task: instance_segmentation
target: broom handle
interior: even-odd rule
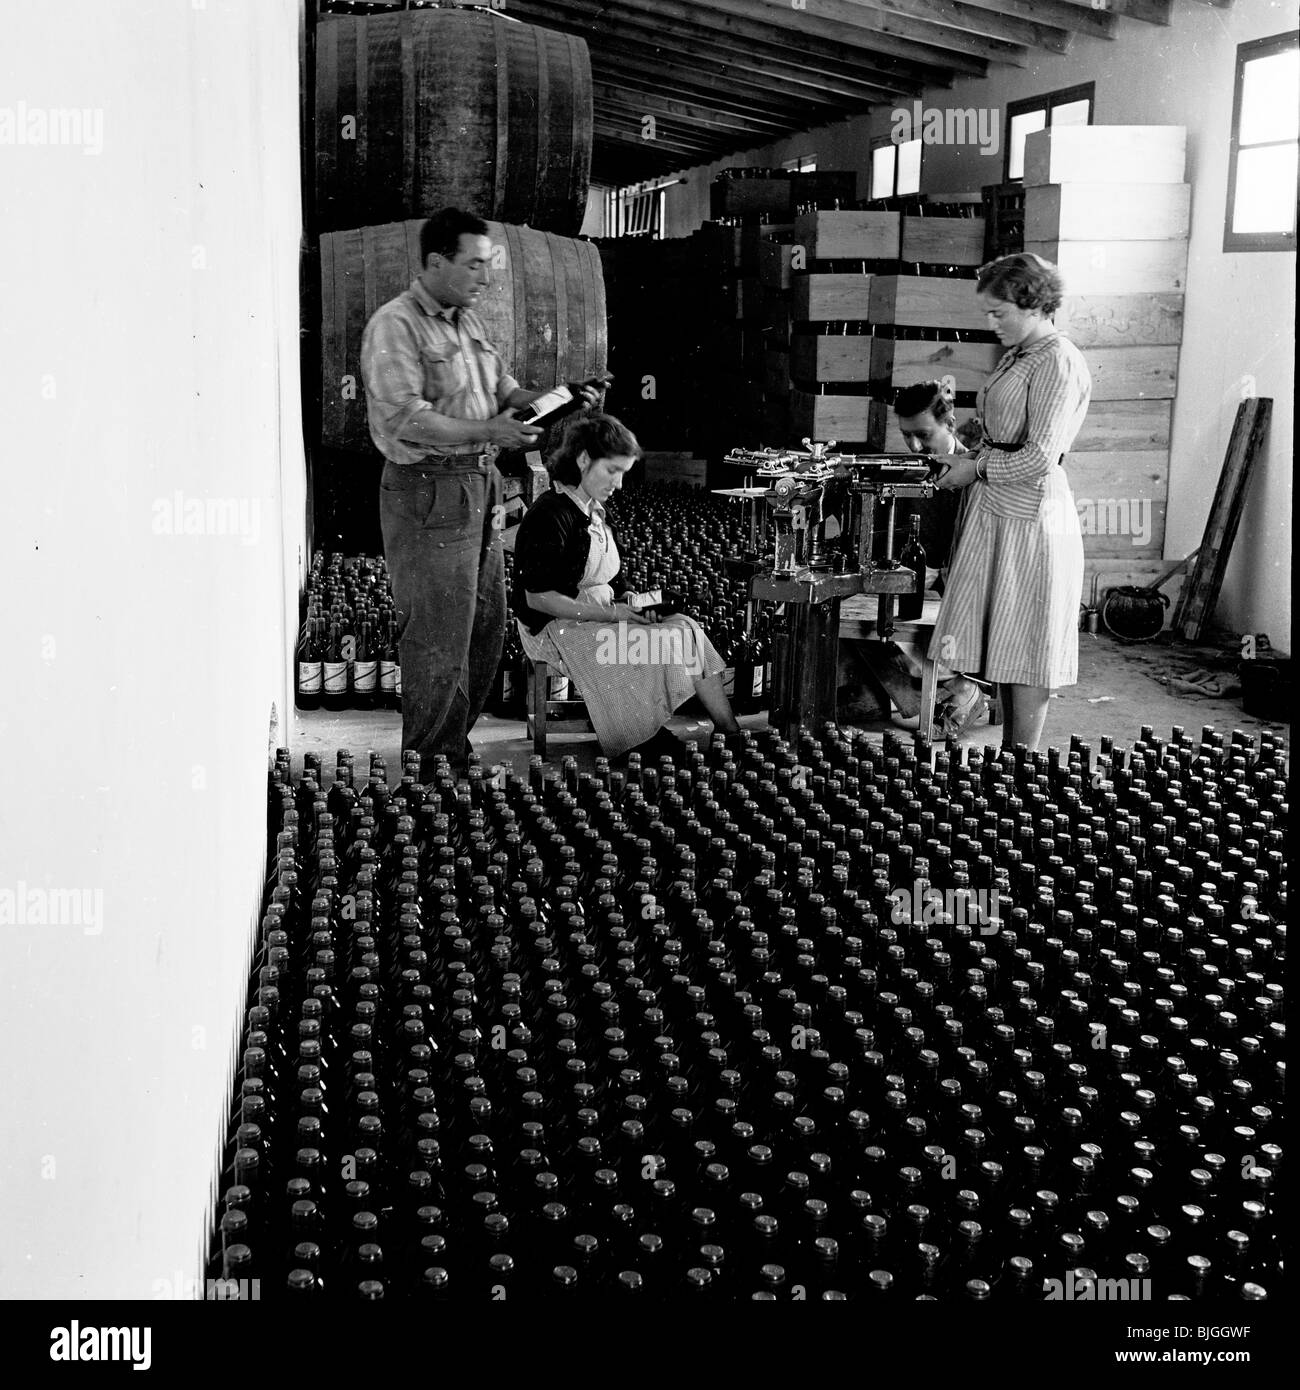
[[[1146,592],[1153,593],[1157,592],[1161,587],[1193,561],[1199,552],[1199,548],[1190,553],[1183,559],[1176,563],[1167,570],[1156,580],[1146,588]]]

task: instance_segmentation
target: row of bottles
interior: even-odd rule
[[[1044,1300],[1096,1280],[1126,1280],[1130,1298],[1257,1301],[1282,1296],[1287,768],[1275,737],[1143,735],[1131,746],[937,752],[888,734],[880,741],[830,730],[788,742],[765,729],[617,771],[531,763],[526,778],[472,764],[460,783],[444,767],[425,785],[414,758],[391,780],[382,758],[278,759],[269,783],[268,894],[256,949],[209,1277],[260,1281],[261,1298],[311,1292],[349,1299],[570,1299],[619,1291],[655,1299]]]
[[[297,645],[296,705],[301,709],[400,709],[401,681],[397,636],[397,621],[384,560],[365,556],[349,557],[318,552],[313,561],[303,598],[305,614]]]

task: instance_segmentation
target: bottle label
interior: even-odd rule
[[[385,693],[395,693],[397,686],[397,665],[394,661],[381,659],[378,663],[378,676],[379,688]]]
[[[373,660],[356,660],[353,665],[353,688],[358,693],[371,694],[377,689],[377,671],[378,663]]]
[[[402,692],[402,676],[400,664],[394,664],[394,692],[400,700]]]
[[[301,694],[310,695],[317,695],[321,693],[323,678],[322,663],[318,661],[298,661],[298,689]]]
[[[333,695],[346,695],[348,691],[348,663],[344,661],[325,661],[323,665],[323,688],[325,693]]]
[[[753,669],[752,693],[753,697],[758,698],[763,695],[765,687],[765,667],[761,665],[756,665]]]
[[[736,672],[734,667],[729,666],[724,668],[722,674],[723,692],[730,698],[734,696],[735,692],[735,686]]]
[[[659,606],[663,600],[662,590],[651,590],[646,592],[635,594],[629,600],[631,606],[637,609],[653,608]]]

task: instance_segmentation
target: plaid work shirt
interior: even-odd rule
[[[481,319],[472,310],[449,308],[434,300],[417,277],[409,289],[380,307],[366,324],[360,353],[370,435],[383,456],[397,465],[416,463],[430,453],[445,455],[481,453],[482,443],[439,446],[411,439],[404,431],[420,411],[429,410],[460,420],[486,420],[498,414],[519,384],[506,369],[500,354],[489,339]]]

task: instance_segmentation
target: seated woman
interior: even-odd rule
[[[548,464],[554,486],[532,506],[519,525],[515,548],[514,608],[527,657],[563,667],[582,695],[604,752],[613,759],[634,751],[654,757],[665,751],[680,756],[684,746],[665,727],[672,713],[693,695],[698,696],[719,732],[734,733],[740,730],[722,685],[723,661],[694,619],[677,614],[656,622],[652,613],[632,607],[629,592],[617,593],[621,564],[615,537],[605,521],[604,503],[616,492],[641,453],[636,439],[620,421],[601,412],[573,416],[565,424]]]

